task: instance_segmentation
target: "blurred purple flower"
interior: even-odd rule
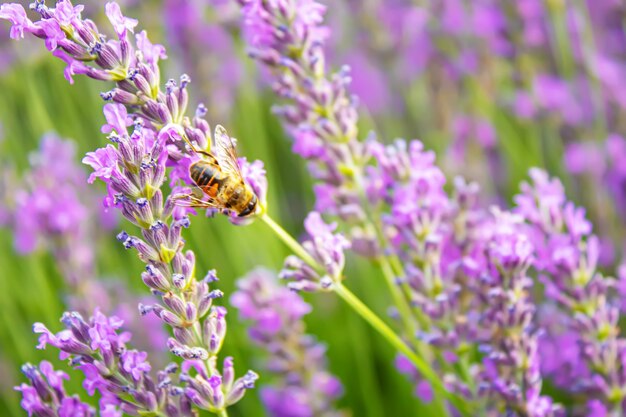
[[[357,95],[369,112],[373,114],[389,112],[391,103],[391,96],[390,98],[383,71],[370,61],[366,55],[358,52],[353,52],[344,58],[344,62],[352,68],[351,77],[351,89]]]
[[[279,417],[340,416],[333,403],[341,396],[343,390],[340,382],[326,370],[325,347],[315,341],[313,337],[306,334],[302,318],[311,311],[311,307],[296,293],[280,285],[276,275],[264,269],[257,269],[237,281],[238,291],[231,296],[231,304],[239,310],[240,317],[251,322],[249,333],[252,340],[270,354],[265,367],[278,377],[277,384],[262,388],[261,397],[271,416]]]
[[[97,207],[98,195],[87,188],[85,182],[86,174],[77,163],[75,159],[75,146],[72,142],[63,140],[50,133],[42,139],[40,149],[30,155],[30,170],[25,173],[21,179],[12,178],[11,191],[4,197],[7,208],[3,224],[13,231],[16,250],[25,255],[37,249],[44,249],[52,254],[61,274],[69,285],[70,305],[84,312],[99,304],[107,305],[102,288],[95,280],[95,256],[96,248],[90,243],[95,233],[93,219],[100,216],[100,222],[105,228],[115,226],[116,220],[113,214],[101,210],[93,211],[92,207]]]
[[[619,309],[608,290],[615,284],[597,271],[600,247],[598,238],[591,234],[591,224],[585,217],[585,211],[567,200],[562,184],[558,180],[550,178],[545,172],[536,169],[531,171],[532,183],[522,183],[522,193],[515,197],[518,212],[524,217],[529,226],[525,232],[538,249],[534,264],[544,284],[547,297],[554,298],[566,319],[563,327],[580,346],[580,367],[587,367],[592,373],[577,372],[575,380],[557,374],[571,375],[569,367],[553,371],[557,380],[566,380],[566,388],[576,392],[593,393],[606,405],[615,403],[615,392],[621,392],[626,384],[626,367],[623,359],[626,352],[626,345],[620,336],[618,324]]]
[[[596,180],[600,181],[604,173],[605,166],[604,161],[604,156],[602,150],[597,144],[592,142],[582,143],[577,143],[575,142],[568,145],[565,152],[565,165],[569,172],[576,175],[584,174],[584,173],[592,175]]]
[[[173,56],[189,73],[196,82],[198,87],[203,89],[201,96],[207,100],[206,104],[208,112],[212,117],[226,122],[231,114],[231,110],[235,100],[237,90],[240,85],[243,70],[240,61],[233,51],[236,46],[229,31],[228,12],[221,7],[215,1],[209,2],[198,0],[168,0],[163,3],[166,32],[171,47],[170,51]],[[210,8],[217,10],[206,10]]]

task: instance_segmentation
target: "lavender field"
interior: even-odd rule
[[[626,195],[626,4],[621,0],[187,0],[52,1],[34,0],[0,4],[0,416],[52,417],[228,417],[458,417],[626,417]]]

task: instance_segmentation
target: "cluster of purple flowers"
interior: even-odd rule
[[[264,269],[257,269],[237,281],[238,291],[231,296],[231,304],[238,309],[241,317],[252,322],[248,333],[252,341],[263,348],[268,354],[265,369],[279,377],[278,384],[262,388],[261,395],[265,405],[272,416],[281,417],[324,416],[328,417],[341,415],[334,406],[334,402],[342,393],[341,383],[326,370],[325,355],[325,346],[320,344],[310,335],[306,334],[302,317],[311,311],[311,307],[296,293],[281,285],[274,273]]]
[[[333,283],[339,283],[344,279],[342,275],[345,264],[344,250],[350,247],[350,242],[342,235],[334,232],[338,224],[326,224],[319,213],[311,212],[305,220],[304,226],[309,238],[301,244],[305,251],[310,255],[313,263],[294,255],[289,256],[285,261],[284,268],[281,272],[280,277],[289,281],[288,287],[297,291],[315,291],[332,289]]]
[[[64,380],[70,379],[68,375],[61,371],[55,371],[51,363],[43,360],[38,367],[31,364],[25,364],[22,369],[30,384],[23,383],[15,389],[22,393],[23,399],[21,403],[23,409],[29,413],[29,416],[62,417],[91,417],[95,416],[95,410],[87,404],[81,401],[79,397],[75,396],[68,396],[64,388]],[[119,414],[113,409],[109,408],[100,415],[106,417],[117,417]]]
[[[411,314],[419,329],[414,337],[432,347],[435,353],[435,364],[445,376],[444,380],[448,388],[475,402],[486,396],[496,400],[486,407],[493,410],[510,409],[525,415],[551,415],[558,412],[549,398],[541,395],[540,361],[537,351],[539,334],[534,322],[534,303],[529,293],[533,280],[526,275],[534,254],[534,247],[523,233],[522,218],[496,209],[488,210],[479,205],[477,185],[456,178],[452,197],[445,192],[445,176],[434,163],[434,154],[423,150],[422,143],[398,141],[392,145],[371,144],[378,166],[368,171],[373,185],[370,195],[389,206],[389,214],[384,217],[386,232],[405,273],[397,278],[397,283],[407,295],[412,307]],[[412,376],[421,387],[417,392],[423,397],[430,397],[431,393],[402,359],[398,364],[402,371]],[[455,369],[454,364],[461,368],[462,373]]]
[[[575,369],[571,369],[572,365],[557,360],[550,370],[555,376],[555,380],[564,382],[564,387],[574,392],[587,392],[590,396],[590,407],[599,413],[601,408],[605,414],[616,407],[621,409],[623,398],[625,341],[620,336],[618,322],[621,304],[615,293],[618,282],[604,276],[597,270],[600,251],[598,238],[592,234],[591,224],[585,217],[585,211],[566,199],[562,184],[556,179],[550,178],[545,172],[534,170],[531,174],[532,183],[522,184],[522,193],[516,197],[517,212],[524,217],[528,225],[527,234],[537,249],[537,257],[534,263],[544,285],[546,296],[555,301],[561,312],[556,315],[562,320],[561,327],[569,337],[552,339],[548,342],[555,343],[555,353],[571,344],[578,346],[574,357]]]
[[[367,156],[365,146],[357,140],[357,119],[355,98],[348,94],[346,87],[350,80],[348,67],[334,74],[327,74],[323,47],[328,31],[322,22],[326,8],[316,1],[244,1],[240,1],[243,9],[244,33],[250,45],[249,55],[271,68],[273,76],[273,89],[283,102],[273,110],[283,118],[294,140],[293,151],[310,162],[312,175],[320,182],[316,187],[316,211],[337,214],[356,223],[354,233],[360,233],[364,242],[354,247],[375,252],[377,248],[371,230],[362,225],[365,219],[365,214],[359,205],[360,197],[354,186],[362,176],[361,168]]]
[[[109,108],[115,107],[116,111],[105,112],[109,126],[115,126],[113,133],[117,147],[110,145],[86,156],[85,161],[95,169],[91,180],[102,178],[107,184],[114,205],[118,205],[124,216],[142,230],[141,238],[121,232],[117,238],[127,249],[136,248],[140,258],[146,265],[146,269],[142,274],[142,280],[161,300],[161,304],[139,305],[141,314],[153,313],[173,329],[174,337],[168,340],[168,347],[173,354],[194,363],[189,369],[194,371],[196,375],[183,379],[189,386],[184,392],[195,405],[203,409],[219,412],[240,399],[246,388],[251,388],[257,376],[251,370],[241,379],[234,381],[231,359],[227,360],[221,372],[217,369],[216,361],[226,333],[225,308],[213,306],[213,300],[223,296],[222,291],[210,289],[209,284],[218,280],[213,270],[201,281],[195,280],[195,254],[191,251],[184,251],[184,242],[181,237],[182,229],[189,226],[190,222],[186,214],[189,209],[177,205],[178,194],[172,194],[164,200],[161,188],[164,182],[167,158],[167,150],[151,130],[137,123],[131,136],[126,131],[126,125],[115,125],[116,121],[126,123],[126,110],[122,105],[111,104]]]
[[[147,359],[147,353],[128,348],[126,344],[130,339],[129,332],[119,332],[123,322],[114,316],[108,317],[96,310],[90,319],[86,320],[77,312],[66,312],[61,320],[65,327],[63,331],[55,334],[39,322],[34,325],[33,330],[40,335],[38,348],[43,349],[49,344],[60,350],[60,359],[69,359],[73,367],[81,371],[84,375],[83,387],[91,397],[96,391],[100,393],[99,407],[102,416],[119,417],[122,412],[132,415],[151,414],[173,416],[193,416],[189,397],[182,394],[184,389],[174,386],[170,376],[178,371],[178,366],[173,363],[158,373],[155,381],[150,374],[151,366]],[[26,409],[35,416],[62,415],[63,402],[56,404],[60,396],[49,394],[50,388],[56,391],[63,392],[59,384],[62,373],[55,373],[56,379],[47,377],[48,384],[42,383],[41,377],[32,366],[26,365],[25,371],[37,393],[37,398],[29,398],[31,407]],[[46,414],[39,410],[46,407],[60,407],[52,410],[59,414]],[[26,400],[26,392],[30,395],[31,387],[23,386],[22,392]],[[48,376],[52,371],[48,363],[45,367]],[[93,411],[83,411],[84,415],[95,415]]]
[[[489,212],[478,205],[478,186],[457,179],[452,198],[445,190],[446,177],[434,163],[434,154],[423,150],[422,143],[399,141],[385,147],[372,136],[365,143],[357,140],[355,105],[347,90],[348,78],[335,85],[338,76],[327,77],[322,46],[328,31],[321,25],[324,7],[313,1],[302,2],[286,1],[269,2],[243,1],[244,26],[251,49],[251,56],[275,71],[274,91],[286,102],[278,110],[294,138],[294,151],[311,162],[311,172],[321,183],[316,187],[317,209],[340,219],[342,230],[347,230],[352,249],[380,260],[398,288],[395,300],[405,299],[409,306],[398,304],[396,310],[419,351],[423,342],[430,347],[448,389],[480,403],[484,396],[496,400],[486,407],[495,411],[509,410],[522,415],[559,415],[561,409],[542,393],[541,363],[538,350],[542,335],[538,328],[529,267],[535,267],[545,248],[526,234],[525,216],[517,216],[507,212]],[[466,118],[456,123],[472,135],[480,135],[493,146],[495,132],[487,123]],[[315,276],[315,271],[299,259],[292,258],[287,260],[285,277]],[[509,47],[503,38],[497,43],[500,24],[491,32],[476,35],[490,38],[493,48],[506,56]],[[616,314],[603,314],[612,325],[601,328],[614,328]],[[323,278],[315,289],[331,286]],[[606,286],[596,293],[606,294]],[[587,328],[599,328],[587,322]],[[491,16],[499,11],[492,7]],[[410,367],[402,366],[411,375]]]
[[[195,254],[185,250],[180,231],[191,224],[187,216],[190,208],[177,203],[189,193],[177,185],[169,196],[164,196],[163,189],[168,164],[176,167],[170,174],[172,187],[180,181],[191,185],[188,172],[189,163],[199,156],[187,153],[186,142],[204,150],[208,148],[211,136],[208,124],[202,117],[207,111],[200,105],[193,120],[185,116],[188,101],[187,88],[189,77],[182,75],[179,86],[174,80],[169,80],[161,92],[158,61],[165,57],[165,48],[150,42],[145,32],[138,33],[133,43],[130,36],[138,22],[122,15],[117,3],[107,3],[106,12],[117,36],[109,41],[90,20],[81,18],[82,6],[74,6],[68,1],[59,1],[53,9],[38,1],[31,7],[42,16],[40,21],[32,22],[19,4],[4,4],[0,9],[0,17],[12,21],[11,37],[20,38],[26,31],[44,39],[49,50],[68,64],[65,74],[70,82],[74,74],[85,74],[97,80],[115,81],[117,86],[111,91],[102,93],[102,98],[115,102],[105,105],[106,124],[102,128],[112,143],[87,155],[83,161],[95,169],[88,182],[99,178],[108,185],[105,206],[118,208],[126,219],[141,230],[141,238],[122,232],[117,236],[127,249],[135,248],[146,267],[141,279],[162,302],[158,304],[139,306],[142,314],[153,313],[174,330],[168,342],[169,351],[187,361],[181,379],[186,387],[179,392],[184,395],[185,403],[222,415],[227,407],[240,400],[247,389],[252,388],[258,375],[251,371],[235,381],[232,359],[228,358],[219,372],[216,361],[226,333],[225,308],[213,306],[213,300],[222,297],[222,291],[209,289],[209,283],[218,280],[213,270],[201,282],[195,279]],[[76,340],[68,339],[67,331],[59,336],[48,336],[49,342],[62,349],[67,348],[66,341],[79,350],[66,352],[81,355],[91,354],[98,347],[90,342],[88,325],[81,319],[71,315],[75,320],[66,325],[77,327]],[[119,358],[119,363],[103,354],[104,369],[89,365],[89,373],[100,372],[107,376],[112,366],[135,371],[132,376],[135,382],[143,384],[144,378],[138,372],[149,372],[150,366],[142,366],[145,354],[128,354]],[[137,396],[133,403],[146,410],[168,406],[162,393],[155,392],[155,384],[150,382],[147,394],[136,384]],[[115,386],[104,384],[102,388],[119,401]],[[246,172],[264,177],[261,167],[246,167]],[[264,178],[252,178],[252,186],[264,184]],[[111,352],[124,355],[122,345]],[[134,118],[129,115],[125,106],[132,107]],[[100,386],[98,378],[94,373],[94,384]],[[133,368],[132,362],[137,362],[139,370]],[[258,196],[264,196],[264,190],[258,190]],[[165,411],[171,415],[179,415],[174,411]]]
[[[483,360],[484,367],[481,388],[502,398],[505,409],[510,409],[521,415],[536,416],[553,416],[562,415],[561,407],[553,405],[550,397],[541,395],[542,381],[538,341],[540,334],[534,323],[535,306],[529,293],[532,287],[533,281],[527,274],[533,259],[533,247],[528,237],[521,232],[522,220],[519,216],[508,213],[495,212],[495,220],[487,246],[487,275],[481,278],[481,282],[484,287],[479,294],[484,294],[486,305],[482,320],[488,331],[487,338],[479,348],[486,354]]]

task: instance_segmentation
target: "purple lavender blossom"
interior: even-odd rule
[[[499,396],[504,404],[503,408],[511,409],[520,415],[537,416],[564,416],[563,410],[558,406],[554,405],[550,397],[541,395],[541,387],[542,383],[538,340],[539,334],[533,323],[535,308],[529,294],[532,281],[526,274],[533,260],[533,247],[528,237],[522,233],[522,218],[516,215],[496,211],[487,248],[488,267],[486,276],[481,278],[485,286],[481,292],[482,296],[487,298],[483,321],[483,326],[491,329],[489,336],[481,346],[481,350],[486,353],[482,375],[481,390],[485,390],[491,395]]]
[[[325,7],[312,0],[278,2],[240,1],[243,7],[244,33],[251,47],[250,55],[267,66],[275,77],[274,90],[283,100],[281,106],[275,108],[275,112],[282,116],[294,140],[293,150],[309,162],[314,176],[326,190],[327,204],[318,204],[326,213],[339,214],[339,208],[351,204],[352,213],[345,214],[357,219],[365,215],[359,205],[359,196],[354,186],[361,176],[361,167],[367,158],[364,145],[357,140],[356,113],[356,103],[345,88],[350,81],[348,67],[334,74],[327,74],[323,49],[328,30],[322,24]],[[372,240],[371,229],[361,227],[362,231],[369,231],[364,239]]]
[[[299,295],[280,285],[275,275],[266,269],[257,269],[237,281],[238,291],[231,296],[231,304],[239,310],[240,317],[251,322],[249,333],[252,340],[270,355],[265,368],[277,377],[277,382],[273,385],[261,388],[261,397],[271,416],[279,417],[332,416],[340,416],[333,403],[342,393],[341,383],[326,370],[325,347],[316,342],[310,335],[306,334],[302,317],[311,311],[311,307],[303,301]]]
[[[61,0],[51,9],[41,2],[34,3],[33,7],[41,16],[41,20],[32,23],[21,6],[16,4],[4,4],[0,10],[0,17],[13,23],[14,37],[21,37],[25,31],[45,40],[47,47],[68,64],[66,76],[70,82],[73,74],[86,74],[93,79],[116,82],[115,89],[101,94],[104,100],[115,102],[105,108],[106,123],[104,127],[112,144],[87,154],[83,162],[95,169],[88,182],[100,179],[108,186],[104,205],[117,207],[126,219],[140,229],[141,237],[121,232],[117,239],[128,249],[135,248],[146,267],[141,279],[160,300],[160,304],[139,306],[142,314],[153,313],[174,330],[168,342],[169,351],[188,361],[200,361],[191,375],[185,374],[186,389],[183,396],[196,407],[223,414],[226,408],[241,399],[246,391],[254,386],[256,375],[252,371],[235,381],[231,360],[220,373],[215,364],[226,333],[225,308],[213,306],[213,300],[224,295],[218,290],[210,290],[207,280],[199,281],[195,278],[195,254],[191,251],[185,251],[181,231],[190,225],[187,214],[193,210],[178,203],[189,196],[177,186],[169,197],[162,193],[167,168],[188,157],[187,144],[204,151],[209,149],[211,138],[209,124],[202,118],[206,112],[201,105],[193,118],[185,116],[187,109],[189,76],[181,75],[179,83],[170,79],[161,91],[158,61],[166,57],[164,47],[150,43],[145,31],[132,36],[137,20],[123,16],[117,3],[108,3],[104,8],[117,36],[109,40],[100,33],[93,21],[81,19],[82,6],[74,6],[67,0]],[[146,369],[140,356],[119,358],[133,368]],[[56,337],[42,329],[46,336],[42,342],[62,343],[66,337]],[[87,348],[70,340],[82,356],[97,347]],[[253,171],[256,184],[261,186],[263,171],[257,168]],[[127,130],[130,121],[125,106],[133,110],[132,133]],[[95,376],[96,368],[87,366],[87,372]],[[99,381],[96,376],[92,388],[96,389]],[[155,405],[151,402],[143,404],[149,409]],[[178,170],[178,179],[185,180]],[[204,389],[208,383],[212,390]]]
[[[316,263],[312,264],[295,255],[290,256],[285,260],[284,269],[280,272],[280,277],[289,281],[288,286],[291,290],[304,291],[332,290],[333,283],[340,283],[343,279],[342,275],[345,263],[344,250],[350,247],[349,241],[340,234],[334,233],[337,224],[326,224],[319,213],[312,212],[306,218],[304,224],[309,238],[302,243],[303,247]],[[324,270],[318,270],[316,266],[321,266]]]
[[[537,248],[537,257],[533,264],[541,275],[547,296],[555,301],[564,314],[566,330],[580,346],[578,362],[585,365],[587,369],[578,372],[574,380],[568,379],[565,387],[575,392],[584,392],[593,396],[608,409],[621,406],[625,371],[623,359],[626,345],[620,333],[617,323],[620,305],[611,296],[610,290],[614,285],[613,279],[605,278],[597,269],[600,247],[598,238],[591,234],[591,224],[585,217],[585,211],[567,200],[561,183],[541,170],[535,169],[530,172],[532,183],[522,183],[522,191],[515,199],[518,213],[523,216],[528,225],[526,232],[532,242]],[[569,372],[567,367],[563,371],[555,369],[552,373]]]
[[[84,231],[79,227],[87,215],[87,208],[79,199],[77,191],[82,185],[80,180],[84,173],[74,164],[75,147],[71,142],[62,140],[50,134],[42,139],[40,153],[30,155],[33,169],[29,177],[24,180],[25,185],[33,188],[18,191],[15,200],[15,211],[20,213],[20,220],[15,222],[15,245],[17,252],[28,253],[33,251],[41,241],[54,240],[54,236],[66,236],[75,242],[82,240]],[[93,259],[77,259],[76,263],[83,264],[79,269],[89,269]]]
[[[434,154],[423,150],[421,143],[399,141],[386,147],[373,142],[371,151],[378,163],[378,167],[369,171],[371,183],[381,184],[369,194],[391,205],[391,215],[387,218],[388,232],[392,237],[393,248],[403,261],[406,276],[398,278],[398,285],[410,295],[413,305],[419,309],[423,329],[417,332],[417,337],[437,350],[441,356],[437,364],[444,371],[447,388],[473,400],[486,396],[491,399],[486,405],[487,409],[510,408],[529,415],[552,415],[559,410],[550,399],[540,394],[541,380],[537,330],[533,326],[534,305],[526,294],[533,281],[525,274],[535,253],[529,239],[523,233],[522,219],[505,212],[489,213],[477,205],[478,186],[459,179],[455,181],[455,194],[451,199],[444,190],[445,176],[434,163]],[[413,367],[404,365],[401,359],[399,369],[416,383],[418,396],[428,397],[428,387]],[[482,363],[474,363],[467,350],[471,345],[481,348],[485,356]],[[444,370],[451,363],[461,363],[469,369],[461,375]],[[518,329],[524,336],[502,336],[511,332],[502,329]],[[482,382],[476,387],[475,379]]]
[[[51,363],[43,360],[37,367],[30,364],[26,364],[22,367],[22,371],[29,380],[29,384],[24,383],[19,386],[15,387],[15,390],[20,391],[22,396],[21,406],[28,413],[29,417],[95,417],[95,410],[86,403],[82,402],[78,396],[68,396],[64,388],[64,380],[68,380],[69,376],[63,372],[54,370]]]
[[[43,137],[38,151],[30,155],[31,168],[20,180],[16,179],[11,185],[12,191],[3,196],[8,207],[4,224],[12,229],[16,249],[19,253],[28,254],[38,249],[45,249],[53,255],[59,267],[60,272],[69,285],[72,307],[85,311],[91,309],[100,301],[105,301],[102,296],[102,289],[95,279],[94,257],[95,249],[88,244],[94,233],[92,225],[87,219],[93,216],[100,216],[100,222],[106,229],[115,226],[116,220],[112,213],[103,210],[93,213],[89,207],[97,204],[98,196],[86,188],[85,183],[86,174],[75,160],[75,147],[73,143],[50,134]]]
[[[85,377],[83,387],[91,397],[97,390],[101,397],[99,404],[100,411],[113,415],[119,411],[132,415],[144,415],[152,413],[169,416],[194,416],[189,399],[185,396],[178,395],[181,389],[173,385],[170,375],[177,371],[177,366],[173,364],[156,373],[156,381],[151,374],[151,365],[146,361],[147,353],[127,348],[127,344],[130,340],[130,333],[120,331],[123,322],[114,316],[108,317],[96,310],[91,318],[86,321],[78,312],[66,312],[61,320],[66,329],[55,334],[40,323],[36,323],[33,327],[34,332],[40,334],[38,348],[45,349],[49,344],[60,350],[60,359],[69,359],[73,367],[81,371]],[[50,371],[46,374],[49,385],[57,392],[61,393],[63,388],[59,386],[62,378],[68,379],[66,374],[60,373],[50,374],[51,368],[48,363],[45,368]],[[49,401],[51,395],[42,390],[41,382],[36,381],[27,373],[40,397]],[[71,404],[72,409],[67,411],[67,417],[77,415],[80,403]],[[96,415],[93,411],[84,415]],[[26,365],[30,373],[34,371]],[[48,416],[49,414],[34,414]]]
[[[174,337],[169,339],[168,346],[172,353],[187,360],[200,360],[199,365],[193,368],[198,372],[194,377],[185,377],[190,386],[184,392],[196,406],[212,410],[220,410],[239,400],[246,389],[251,387],[253,381],[242,386],[222,385],[219,391],[224,398],[211,397],[200,387],[211,378],[222,378],[214,365],[226,333],[225,308],[212,306],[213,300],[222,296],[220,290],[209,290],[209,280],[197,281],[193,275],[195,268],[195,256],[192,251],[183,252],[184,243],[181,236],[182,229],[189,226],[190,222],[185,211],[176,210],[178,194],[174,193],[164,201],[161,189],[165,180],[165,172],[168,159],[163,137],[167,135],[167,131],[158,136],[138,122],[130,136],[124,127],[122,132],[111,132],[117,146],[109,145],[103,150],[87,154],[84,162],[95,168],[92,180],[99,178],[106,182],[109,192],[109,200],[117,204],[127,219],[142,229],[142,237],[131,236],[124,232],[118,234],[118,240],[128,249],[137,249],[140,259],[147,265],[141,279],[155,294],[160,296],[162,304],[140,305],[141,314],[153,313],[174,330]],[[142,184],[143,190],[138,188],[136,184]],[[117,114],[124,111],[122,106]],[[114,120],[108,120],[110,126]]]

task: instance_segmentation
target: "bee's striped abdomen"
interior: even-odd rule
[[[218,191],[218,188],[222,185],[221,172],[218,167],[204,160],[196,162],[190,166],[190,176],[195,183],[207,194],[211,197],[215,197]]]

